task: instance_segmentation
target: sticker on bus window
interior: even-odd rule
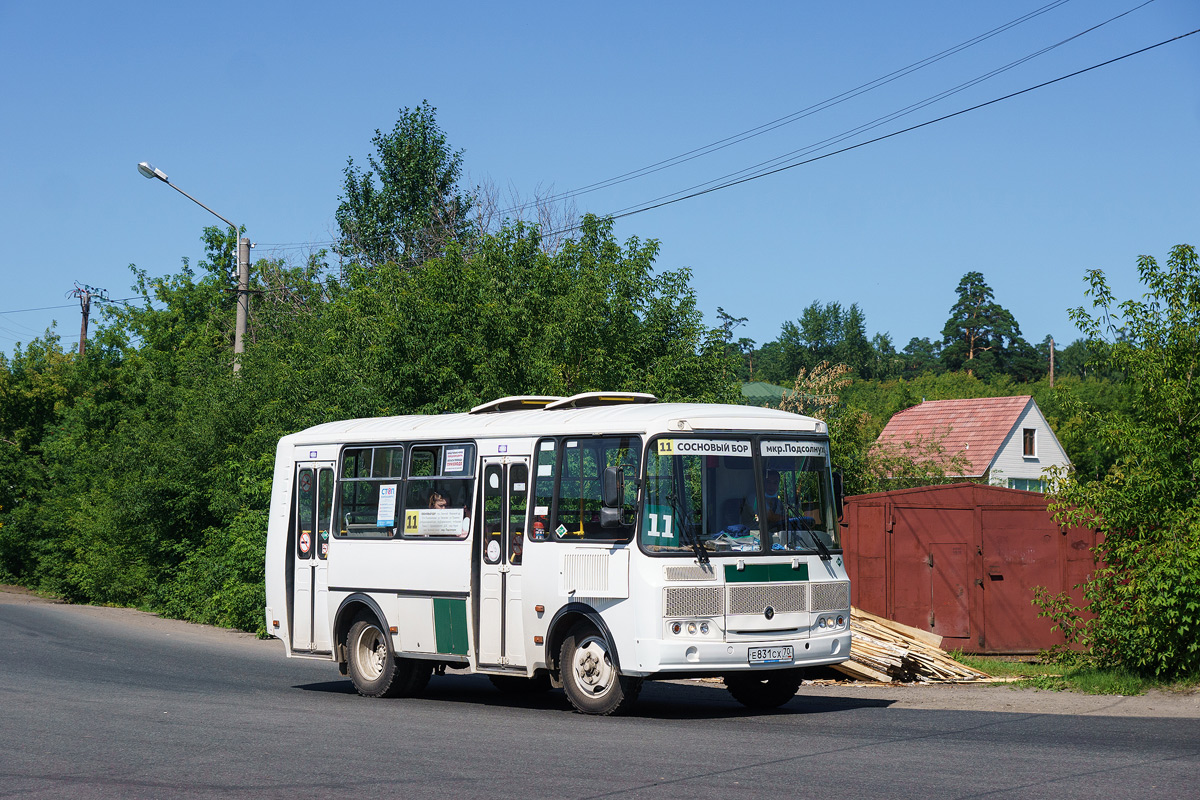
[[[777,440],[779,441],[761,441],[760,446],[760,455],[765,456],[782,456],[803,457],[808,456],[827,457],[827,445],[823,442]]]
[[[643,529],[643,536],[647,543],[662,546],[678,546],[678,540],[673,521],[676,511],[670,506],[663,506],[647,503]]]
[[[449,449],[446,452],[446,460],[445,473],[459,473],[463,472],[464,466],[464,459],[465,449],[461,448]]]
[[[661,456],[710,455],[719,455],[741,457],[752,457],[751,443],[747,441],[740,441],[697,439],[679,439],[663,438],[657,440],[657,453]]]
[[[393,527],[395,523],[396,497],[397,485],[392,484],[380,485],[379,492],[376,527]]]
[[[523,482],[514,482],[513,487],[513,491],[518,492],[524,492],[526,489],[526,484]]]
[[[553,473],[553,464],[538,464],[538,477],[550,477]]]
[[[537,516],[547,516],[549,513],[549,506],[535,506],[534,513]]]
[[[405,517],[404,531],[405,535],[415,535],[419,532],[420,524],[420,510],[406,510]]]

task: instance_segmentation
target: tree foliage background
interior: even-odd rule
[[[366,416],[457,411],[509,394],[566,394],[599,389],[648,391],[668,400],[734,401],[734,370],[717,331],[706,328],[686,271],[656,270],[657,241],[615,240],[610,221],[585,216],[576,235],[549,253],[537,227],[513,220],[492,231],[456,225],[471,201],[455,184],[462,155],[448,148],[429,106],[403,111],[395,131],[375,137],[377,156],[364,176],[349,168],[338,219],[343,228],[337,265],[318,254],[302,265],[260,260],[253,269],[253,301],[241,371],[233,376],[231,348],[234,314],[232,267],[233,230],[205,229],[206,259],[164,277],[133,269],[140,303],[108,308],[83,357],[64,352],[52,332],[0,361],[0,581],[19,582],[75,601],[135,605],[198,621],[255,630],[261,623],[264,546],[274,449],[279,436],[325,421]]]
[[[1104,535],[1096,553],[1104,562],[1085,587],[1087,617],[1065,597],[1042,599],[1047,612],[1101,664],[1166,678],[1200,673],[1200,263],[1195,248],[1181,244],[1172,250],[1165,268],[1147,255],[1138,260],[1139,277],[1148,289],[1142,299],[1117,302],[1102,271],[1088,272],[1088,287],[1094,310],[1076,308],[1071,314],[1088,337],[1107,346],[1094,348],[1099,367],[1118,373],[1131,402],[1124,410],[1082,410],[1081,417],[1114,452],[1113,466],[1098,480],[1089,481],[1064,473],[1053,487],[1056,513],[1061,523],[1092,525]]]

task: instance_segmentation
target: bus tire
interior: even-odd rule
[[[346,643],[348,671],[354,686],[360,695],[368,697],[382,697],[393,696],[398,666],[391,647],[390,636],[386,634],[373,617],[364,616],[357,619],[348,631]]]
[[[776,708],[783,705],[795,696],[801,684],[803,672],[799,669],[788,669],[763,672],[750,672],[727,675],[724,680],[728,690],[737,701],[750,708],[763,710]]]
[[[622,675],[617,668],[612,646],[605,636],[589,623],[579,623],[570,630],[562,644],[559,664],[565,692],[573,707],[581,713],[597,715],[612,715],[625,713],[632,707],[641,689],[642,679]]]
[[[551,687],[550,675],[544,671],[539,671],[532,677],[501,675],[490,675],[489,679],[495,688],[503,692],[516,695],[528,695],[548,691]]]

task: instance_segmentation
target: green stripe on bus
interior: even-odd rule
[[[461,655],[466,655],[468,651],[466,600],[436,597],[433,601],[436,647],[438,653]]]
[[[745,564],[744,568],[739,570],[736,565],[725,565],[725,578],[727,583],[751,582],[755,583],[807,581],[809,576],[807,563],[801,563],[794,569],[791,564],[784,564]]]

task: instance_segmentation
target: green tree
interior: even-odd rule
[[[1200,491],[1200,278],[1200,263],[1194,246],[1180,245],[1173,248],[1165,268],[1148,255],[1138,258],[1139,275],[1148,290],[1142,299],[1118,302],[1101,270],[1092,270],[1086,275],[1094,311],[1076,308],[1070,314],[1088,339],[1108,344],[1097,351],[1100,368],[1123,375],[1122,386],[1131,399],[1127,408],[1080,411],[1080,416],[1115,453],[1114,463],[1101,480],[1085,481],[1077,475],[1060,475],[1051,488],[1056,518],[1063,524],[1095,526],[1104,536],[1096,554],[1102,561],[1084,588],[1088,610],[1096,616],[1085,621],[1066,597],[1041,598],[1047,610],[1073,639],[1087,645],[1096,661],[1166,678],[1200,672]]]
[[[903,360],[902,377],[911,378],[927,373],[941,372],[940,351],[940,342],[932,342],[927,338],[912,337],[901,353]]]
[[[995,302],[992,290],[979,272],[968,272],[962,279],[956,289],[958,298],[943,329],[940,359],[945,368],[951,370],[965,370],[986,379],[996,373],[1003,372],[1011,359],[1029,355],[1018,325],[1010,312]]]
[[[335,216],[340,231],[334,251],[345,260],[372,268],[391,261],[410,268],[446,251],[451,242],[465,243],[472,238],[471,210],[474,197],[459,186],[463,160],[462,151],[452,151],[436,119],[436,109],[425,102],[415,109],[401,108],[398,121],[388,134],[377,130],[371,141],[375,151],[367,157],[369,168],[361,172],[350,158],[344,171],[343,191]]]

